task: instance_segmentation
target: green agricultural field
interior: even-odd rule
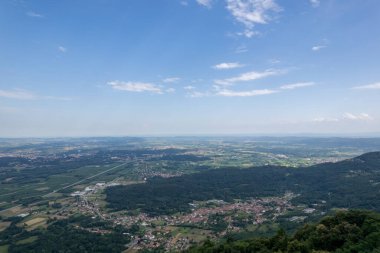
[[[8,253],[8,251],[9,245],[1,245],[0,248],[0,253]]]
[[[0,222],[0,232],[4,230],[9,226],[11,222]]]
[[[38,237],[36,236],[32,236],[30,237],[29,237],[25,239],[17,241],[16,244],[19,245],[25,244],[32,243],[38,239]]]
[[[24,200],[29,203],[28,199],[32,197],[31,202],[38,201],[38,198],[43,198],[47,193],[51,197],[58,197],[61,195],[56,195],[54,191],[70,185],[82,180],[83,180],[83,188],[90,183],[109,179],[114,179],[113,171],[87,180],[84,179],[102,172],[118,164],[113,164],[105,166],[84,166],[68,172],[49,176],[47,179],[24,185],[20,185],[17,183],[13,184],[9,182],[2,187],[0,187],[0,202],[2,202],[2,209],[15,205],[13,202],[17,203]],[[124,169],[122,166],[120,169]]]
[[[172,232],[177,238],[189,238],[187,239],[192,240],[195,242],[200,242],[206,240],[208,236],[209,236],[213,233],[209,230],[206,230],[195,228],[178,227],[178,229]]]

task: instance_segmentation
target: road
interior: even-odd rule
[[[125,163],[118,165],[109,169],[96,174],[91,176],[84,179],[82,179],[76,182],[71,184],[55,190],[42,196],[43,197],[47,196],[58,191],[66,189],[91,179],[106,173],[122,166],[124,166],[128,164],[128,162],[125,162]]]
[[[106,170],[96,174],[80,180],[69,185],[53,190],[53,191],[46,194],[40,195],[40,197],[45,197],[51,194],[58,192],[58,191],[66,189],[79,184],[86,181],[99,176],[113,170],[126,165],[130,163],[126,162],[122,164],[120,164],[118,165]],[[3,210],[0,210],[0,213],[7,211],[14,208],[19,207],[22,205],[20,204]],[[35,203],[40,201],[35,201],[37,202],[30,203],[29,205]]]

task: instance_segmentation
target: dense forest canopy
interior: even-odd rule
[[[18,219],[12,220],[12,224],[7,229],[0,233],[0,246],[5,245],[9,246],[8,253],[22,253],[26,252],[33,253],[49,252],[53,253],[66,252],[104,252],[117,253],[121,252],[125,249],[125,245],[130,242],[130,238],[124,234],[131,231],[119,226],[115,227],[107,222],[97,219],[93,219],[90,217],[77,215],[64,220],[55,221],[51,220],[47,229],[40,229],[29,231],[17,225]],[[90,232],[93,227],[111,231],[108,233],[103,234]]]
[[[106,190],[107,198],[110,207],[116,210],[126,209],[130,210],[139,209],[151,215],[172,214],[178,212],[185,212],[190,211],[190,202],[214,199],[228,200],[280,195],[289,190],[300,195],[293,201],[304,204],[310,205],[317,202],[326,201],[327,207],[362,208],[380,211],[380,200],[378,196],[380,189],[380,152],[372,152],[355,158],[335,163],[326,163],[304,168],[292,168],[268,166],[246,169],[230,169],[208,170],[198,173],[170,178],[162,178],[158,177],[150,179],[144,184],[111,187]]]
[[[295,234],[291,236],[287,235],[283,230],[279,230],[277,234],[270,238],[254,238],[246,240],[240,240],[234,241],[229,237],[225,243],[217,244],[210,241],[205,242],[202,246],[195,247],[186,251],[189,253],[221,253],[225,252],[236,253],[242,252],[263,253],[276,252],[291,253],[328,252],[351,253],[355,252],[370,253],[376,253],[380,252],[380,214],[366,211],[350,211],[346,212],[339,212],[332,216],[323,218],[318,224],[308,224],[297,230]]]

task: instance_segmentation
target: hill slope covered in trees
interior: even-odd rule
[[[345,208],[369,209],[380,211],[380,201],[378,197],[380,190],[380,152],[371,152],[355,158],[335,163],[326,163],[304,168],[295,168],[268,166],[245,169],[238,169],[234,168],[228,169],[208,170],[198,173],[170,178],[153,178],[144,184],[111,187],[106,190],[107,198],[110,207],[117,210],[127,209],[128,210],[139,209],[151,215],[172,214],[178,212],[186,212],[190,210],[189,202],[215,199],[220,199],[228,201],[253,197],[276,196],[291,191],[300,195],[292,201],[301,204],[310,205],[317,202],[326,201],[326,208],[338,207]]]
[[[319,223],[313,224],[308,224],[297,230],[294,235],[288,236],[282,229],[274,236],[270,238],[254,238],[246,240],[240,240],[234,241],[230,239],[223,243],[219,244],[215,244],[210,241],[206,241],[203,245],[189,249],[186,253],[221,253],[225,252],[234,253],[244,252],[261,253],[277,252],[290,253],[328,252],[351,253],[355,252],[368,253],[380,253],[380,214],[366,211],[349,211],[347,212],[339,212],[332,216],[323,218]]]

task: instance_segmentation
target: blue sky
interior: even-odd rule
[[[78,136],[248,134],[297,134],[368,135],[380,133],[380,29],[380,2],[376,0],[172,0],[87,0],[47,1],[2,0],[0,7],[0,137],[51,136]]]

